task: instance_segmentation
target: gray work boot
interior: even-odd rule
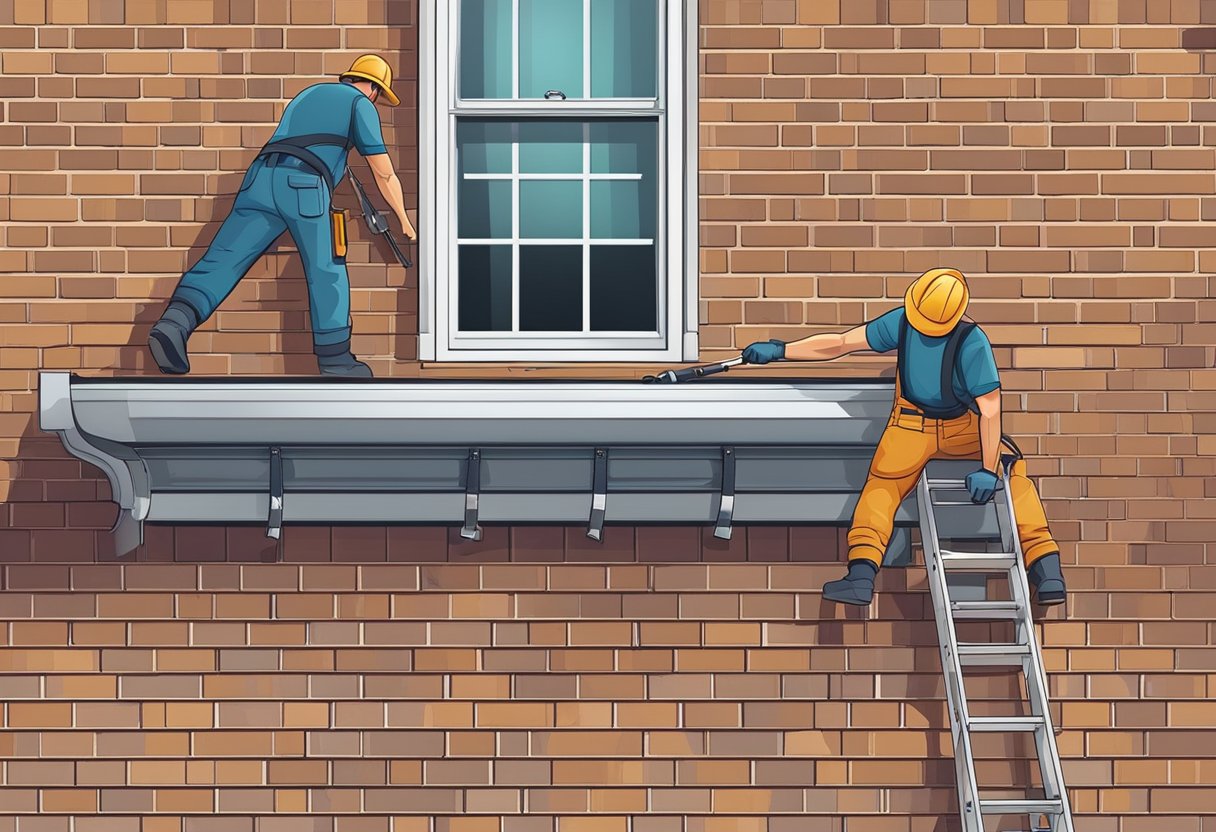
[[[823,599],[858,606],[868,606],[873,599],[874,581],[878,568],[871,561],[864,559],[849,560],[846,578],[826,583],[823,588]]]
[[[350,350],[350,343],[349,339],[338,344],[330,345],[314,345],[314,352],[317,356],[318,365],[320,374],[324,376],[354,378],[372,378],[373,374],[369,366],[355,358]]]
[[[191,371],[187,348],[188,339],[200,322],[197,313],[190,305],[183,302],[171,300],[170,304],[150,332],[148,343],[149,349],[160,370],[167,374],[185,374]]]
[[[1063,578],[1059,554],[1054,552],[1037,559],[1028,569],[1027,573],[1028,581],[1034,589],[1037,603],[1044,606],[1051,606],[1061,604],[1066,601],[1067,592],[1066,585]]]

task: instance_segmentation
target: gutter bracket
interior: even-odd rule
[[[592,505],[586,537],[596,541],[601,541],[606,513],[607,479],[607,450],[602,448],[596,448],[594,458]]]
[[[732,446],[722,446],[722,468],[720,497],[714,537],[726,540],[731,539],[735,494],[736,470],[736,455]]]
[[[482,530],[478,523],[481,470],[481,456],[480,449],[474,448],[469,451],[467,460],[464,523],[459,535],[467,540],[480,541],[482,536]]]
[[[270,450],[269,496],[268,527],[266,537],[277,540],[281,538],[283,521],[284,493],[284,482],[282,456],[281,449],[273,446]]]

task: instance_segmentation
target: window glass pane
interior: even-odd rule
[[[510,331],[512,326],[512,250],[510,245],[461,245],[458,252],[459,266],[458,307],[458,329],[462,331]]]
[[[511,182],[507,180],[480,180],[462,179],[459,184],[458,203],[458,235],[461,239],[512,238]]]
[[[520,331],[582,331],[582,246],[524,245],[520,247]]]
[[[566,181],[542,180],[542,181],[520,181],[520,238],[582,238],[582,181]]]
[[[583,3],[578,0],[519,0],[519,98],[543,98],[548,90],[562,91],[569,98],[583,98]]]
[[[459,78],[459,94],[462,99],[512,99],[512,0],[461,0],[459,53],[460,57]]]
[[[591,0],[591,90],[593,98],[653,98],[657,96],[657,65],[659,24],[657,0]]]
[[[630,331],[657,332],[658,298],[655,246],[632,245],[628,246],[592,245],[590,253],[590,322],[592,331]]]
[[[510,122],[492,121],[474,121],[462,119],[457,122],[457,141],[459,172],[462,176],[466,173],[511,173],[511,148],[514,126]]]
[[[520,148],[520,173],[582,173],[583,167],[584,126],[582,122],[562,120],[558,121],[533,120],[520,122],[518,129]]]
[[[591,182],[591,238],[638,239],[654,239],[656,206],[653,194],[653,181],[637,180],[600,180]]]
[[[591,153],[591,172],[596,173],[639,173],[653,182],[657,174],[658,154],[658,125],[655,119],[614,119],[594,122],[590,125]]]

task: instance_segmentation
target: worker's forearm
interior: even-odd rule
[[[999,406],[995,411],[980,414],[979,427],[983,467],[989,470],[999,474],[999,468],[1001,448],[1001,414]]]
[[[785,347],[785,360],[819,361],[830,360],[840,357],[842,353],[844,338],[842,333],[822,333],[787,343]]]
[[[380,192],[394,212],[407,236],[411,239],[416,239],[416,233],[406,214],[403,191],[399,178],[393,173],[386,177],[376,176],[376,183]]]

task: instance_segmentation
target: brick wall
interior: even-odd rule
[[[952,775],[923,572],[888,570],[869,619],[820,605],[817,586],[839,569],[836,532],[752,528],[727,545],[693,529],[608,529],[600,547],[575,530],[494,529],[476,546],[445,529],[288,529],[281,550],[267,550],[259,529],[151,529],[138,565],[94,564],[113,513],[104,481],[36,430],[36,372],[153,373],[143,340],[181,270],[198,256],[287,98],[369,49],[388,53],[406,105],[386,114],[386,136],[409,192],[416,190],[416,2],[0,1],[0,528],[3,715],[0,832],[79,830],[220,832],[303,828],[271,813],[316,813],[315,830],[466,832],[819,832],[918,830],[951,828]],[[997,346],[1010,428],[1031,456],[1076,594],[1067,621],[1055,615],[1042,628],[1070,781],[1085,830],[1214,832],[1215,569],[1216,307],[1209,222],[1216,216],[1215,4],[1200,0],[848,0],[702,2],[702,344],[707,360],[755,340],[854,325],[894,305],[911,278],[929,266],[956,265],[971,277],[973,312]],[[261,262],[193,342],[201,374],[313,373],[302,272],[287,244]],[[471,373],[415,363],[416,279],[357,236],[350,251],[356,349],[383,375]],[[846,374],[890,369],[873,357],[822,369]],[[989,763],[985,774],[1024,780],[1020,766]]]
[[[738,832],[903,832],[956,829],[948,726],[923,568],[886,571],[872,618],[821,604],[817,587],[840,567],[816,563],[606,564],[480,563],[438,547],[434,564],[261,564],[9,565],[0,604],[5,729],[0,730],[0,829],[92,832],[149,829],[238,832],[309,829],[342,832]],[[1081,580],[1070,621],[1051,620],[1041,634],[1079,830],[1211,830],[1216,671],[1210,589],[1149,595],[1133,584],[1093,587]],[[981,780],[992,785],[1027,782],[1026,748],[998,743],[979,746]],[[973,678],[974,713],[1006,713],[1012,690],[1007,676]],[[559,529],[505,548],[524,560],[563,548]]]

